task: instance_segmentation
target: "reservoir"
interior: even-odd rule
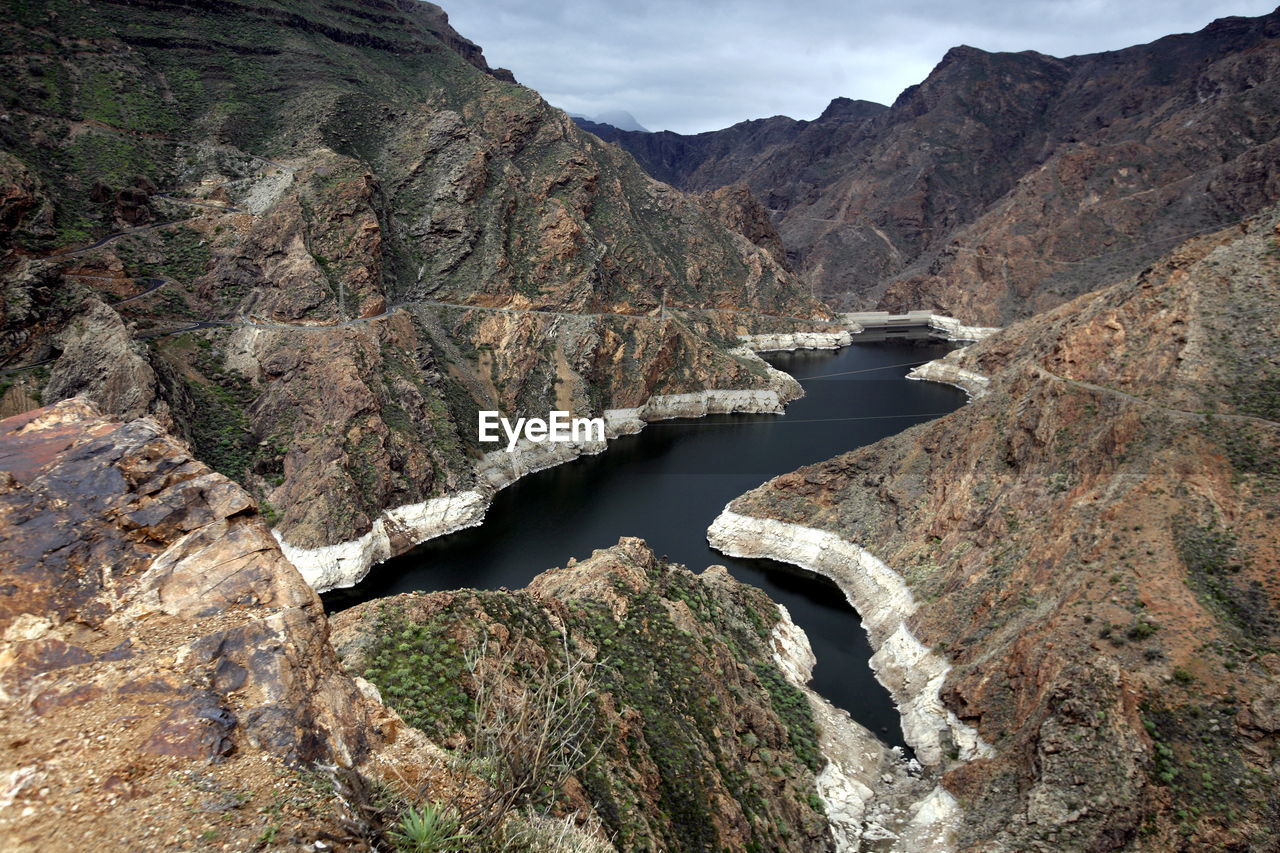
[[[773,561],[733,559],[712,550],[706,543],[706,529],[730,500],[771,478],[873,442],[949,412],[963,404],[965,394],[951,387],[904,379],[911,365],[941,357],[954,346],[919,328],[908,332],[864,333],[843,350],[764,354],[769,363],[799,379],[807,392],[782,415],[722,415],[650,423],[641,433],[610,441],[607,451],[527,476],[497,494],[482,525],[430,541],[401,556],[377,565],[357,587],[329,592],[323,597],[330,611],[402,592],[476,588],[522,588],[537,574],[616,543],[623,536],[643,537],[656,553],[699,572],[712,563],[725,565],[737,579],[764,589],[808,635],[817,659],[812,687],[892,745],[903,745],[896,708],[867,665],[872,652],[858,616],[832,582]]]

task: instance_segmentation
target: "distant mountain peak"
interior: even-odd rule
[[[833,99],[817,120],[759,119],[695,135],[627,133],[599,127],[599,134],[629,150],[654,177],[695,193],[745,183],[768,211],[797,271],[840,307],[927,308],[985,325],[1003,325],[1142,270],[1178,235],[1226,224],[1280,200],[1280,114],[1272,107],[1280,93],[1280,10],[1262,17],[1220,19],[1196,33],[1171,35],[1146,44],[1094,54],[1057,57],[1034,51],[989,51],[970,45],[953,46],[920,84],[905,89],[889,109],[846,98]],[[1232,129],[1248,126],[1247,139]]]
[[[851,119],[858,120],[872,117],[890,108],[880,103],[843,97],[836,97],[828,105],[820,116],[819,121],[835,119]]]
[[[944,55],[940,63],[980,57],[989,56],[991,52],[968,45],[961,44],[950,48]]]
[[[571,112],[569,113],[570,117],[587,121],[599,125],[607,125],[625,131],[649,132],[632,114],[624,110],[608,110],[592,116]]]

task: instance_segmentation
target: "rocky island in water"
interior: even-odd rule
[[[648,131],[617,105],[572,117],[487,59],[438,6],[418,0],[247,0],[223,2],[36,0],[8,3],[0,27],[0,848],[15,851],[1106,851],[1280,850],[1280,14],[1228,18],[1136,47],[1064,57],[956,47],[890,106],[838,97],[813,121],[774,116],[699,134]],[[879,441],[752,484],[726,506],[682,506],[724,562],[761,560],[844,608],[850,645],[866,631],[870,667],[900,721],[901,740],[813,687],[816,658],[803,619],[715,559],[684,566],[632,534],[528,568],[521,588],[426,588],[338,604],[319,595],[360,585],[424,543],[483,525],[494,500],[527,476],[603,453],[678,419],[784,427],[805,386],[759,353],[870,347],[910,326],[952,341],[945,356],[809,375],[954,385],[954,412],[875,411],[825,421],[889,420]],[[493,442],[477,426],[523,423]],[[593,428],[559,435],[558,414]]]

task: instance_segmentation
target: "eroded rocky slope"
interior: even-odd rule
[[[924,82],[905,91],[891,107],[839,98],[814,122],[774,117],[694,136],[637,133],[596,126],[590,129],[632,152],[651,174],[678,186],[701,191],[742,182],[769,208],[797,269],[823,295],[844,307],[935,310],[979,325],[1004,325],[1135,273],[1192,234],[1211,231],[1257,212],[1280,198],[1278,120],[1280,113],[1280,18],[1274,13],[1258,18],[1225,18],[1194,34],[1172,36],[1129,49],[1059,59],[1034,52],[990,54],[968,46],[951,49]]]
[[[0,165],[1,273],[0,328],[4,415],[79,394],[122,418],[150,414],[191,441],[197,455],[262,499],[265,513],[292,546],[311,548],[356,540],[374,530],[385,510],[487,488],[475,426],[478,408],[536,417],[557,406],[584,415],[642,408],[651,397],[745,390],[710,405],[773,410],[795,391],[737,346],[737,336],[756,327],[776,333],[827,315],[781,264],[694,199],[646,177],[628,156],[592,137],[505,74],[490,71],[477,48],[453,32],[440,8],[418,2],[83,3],[54,0],[19,4],[0,26],[4,44]],[[422,527],[399,525],[396,547]],[[661,417],[661,404],[630,418]]]
[[[498,789],[521,792],[521,773],[536,753],[565,768],[560,778],[546,772],[542,787],[521,793],[524,805],[574,812],[607,835],[618,850],[852,850],[889,839],[907,839],[896,850],[946,850],[954,803],[930,778],[920,776],[872,735],[806,687],[814,659],[803,634],[763,592],[734,580],[722,566],[697,574],[658,559],[640,539],[622,539],[618,545],[538,576],[524,590],[438,592],[400,595],[358,606],[334,615],[335,644],[345,665],[377,685],[386,701],[409,721],[489,770]],[[513,713],[531,698],[536,708],[550,707],[569,727],[544,726],[541,712]]]
[[[912,684],[910,671],[887,672],[901,701],[940,688],[933,738],[951,767],[943,781],[963,807],[960,847],[971,850],[1271,849],[1280,812],[1280,525],[1280,354],[1275,333],[1280,292],[1280,218],[1274,210],[1245,224],[1186,243],[1134,279],[1076,300],[948,357],[930,375],[966,384],[978,394],[963,410],[880,443],[780,477],[733,502],[714,530],[717,547],[825,565],[850,588],[889,590],[864,602],[882,666],[919,654],[914,638],[944,660],[937,685]],[[892,637],[874,635],[882,610],[906,616]],[[991,749],[989,754],[958,737],[970,725]],[[798,546],[812,539],[819,547],[802,555]]]

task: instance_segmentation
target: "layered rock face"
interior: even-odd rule
[[[701,194],[700,200],[725,226],[747,238],[750,242],[766,250],[783,267],[787,266],[786,249],[764,206],[753,196],[748,188],[742,185],[730,185]]]
[[[1,245],[0,356],[7,371],[0,406],[9,413],[79,393],[121,418],[149,414],[190,440],[198,457],[248,488],[289,544],[306,550],[354,541],[372,532],[387,511],[484,488],[476,411],[543,417],[554,407],[592,416],[676,395],[744,391],[752,405],[779,406],[777,377],[738,347],[738,335],[753,331],[826,331],[830,316],[758,241],[769,241],[749,215],[719,214],[745,234],[728,229],[698,201],[646,177],[628,156],[580,130],[535,94],[488,68],[478,48],[452,31],[439,8],[416,2],[241,4],[104,3],[92,7],[61,1],[23,6],[2,24],[7,45],[0,88],[8,118],[0,127],[0,215],[8,226]]]
[[[860,450],[780,477],[733,502],[718,524],[720,540],[832,571],[865,609],[881,663],[915,659],[920,650],[944,660],[939,682],[910,684],[911,671],[880,673],[904,702],[935,692],[945,786],[962,806],[959,847],[971,850],[1264,848],[1274,840],[1280,782],[1277,778],[1280,619],[1279,452],[1280,353],[1274,333],[1280,289],[1279,215],[1273,210],[1240,226],[1188,242],[1142,274],[1000,332],[948,359],[926,377],[965,382],[980,393],[961,411]],[[966,745],[962,732],[970,726],[991,751]]]
[[[969,323],[1001,326],[1134,274],[1192,234],[1209,232],[1259,211],[1280,198],[1277,86],[1280,79],[1280,18],[1274,13],[1256,19],[1225,18],[1194,34],[1172,36],[1125,50],[1060,59],[1035,53],[993,54],[965,46],[951,50],[922,84],[906,90],[890,108],[839,98],[814,122],[775,117],[694,136],[632,133],[596,126],[591,130],[629,150],[657,178],[696,191],[744,182],[770,211],[797,270],[840,308],[934,309]]]
[[[0,533],[3,538],[3,593],[0,597],[0,725],[4,740],[0,833],[5,850],[82,850],[87,839],[101,849],[189,849],[205,843],[245,850],[257,843],[309,845],[317,840],[362,850],[356,817],[343,806],[323,765],[355,771],[377,760],[425,775],[440,771],[440,757],[383,706],[365,698],[337,664],[319,599],[282,555],[247,492],[201,463],[148,417],[123,424],[103,418],[86,402],[73,400],[0,422]]]

